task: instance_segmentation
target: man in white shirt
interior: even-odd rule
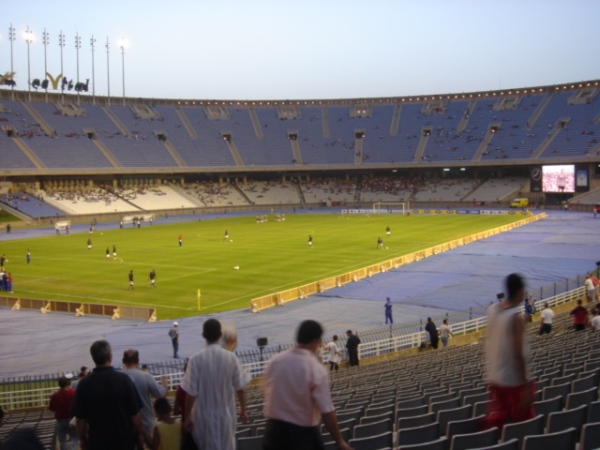
[[[600,330],[600,312],[596,309],[594,309],[594,316],[591,322],[593,332],[598,331]]]
[[[592,303],[595,299],[595,287],[591,278],[591,275],[588,275],[585,280],[584,285],[585,283],[586,293],[588,303]]]
[[[240,407],[239,415],[242,423],[247,423],[244,388],[250,380],[250,376],[244,371],[243,367],[235,354],[222,348],[218,343],[222,335],[221,323],[215,319],[207,319],[203,325],[203,336],[206,341],[206,349],[192,356],[188,363],[182,385],[187,395],[185,406],[186,430],[192,433],[196,445],[203,450],[214,450],[235,449],[236,409],[234,393],[237,397]]]
[[[324,348],[328,353],[328,358],[330,367],[330,371],[335,370],[337,374],[337,372],[339,369],[339,363],[341,359],[341,353],[337,345],[338,337],[337,335],[333,335],[333,340],[328,343]]]
[[[555,315],[553,311],[548,307],[548,303],[544,303],[544,308],[541,313],[541,323],[538,335],[551,334],[553,320]]]

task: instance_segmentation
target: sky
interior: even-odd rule
[[[17,89],[27,89],[28,58],[24,32],[28,27],[34,34],[29,49],[30,78],[45,78],[43,32],[45,28],[50,39],[46,48],[48,72],[54,77],[61,73],[59,33],[64,33],[63,70],[67,78],[77,80],[76,34],[82,39],[79,54],[79,80],[90,79],[88,95],[108,95],[131,97],[179,99],[262,100],[360,98],[458,93],[586,81],[600,78],[600,59],[598,55],[600,4],[598,0],[367,0],[78,0],[3,0],[0,9],[0,75],[11,71],[11,46],[9,27],[16,29],[12,53]],[[93,59],[90,41],[92,37],[96,39]],[[125,43],[122,55],[121,38]]]

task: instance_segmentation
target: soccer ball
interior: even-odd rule
[[[103,235],[102,231],[101,234],[102,235]]]
[[[386,250],[389,250],[389,247],[386,246],[386,248],[385,246]]]
[[[231,239],[230,242],[233,242],[233,239]]]
[[[233,269],[235,270],[239,270],[240,267],[238,266],[234,266]]]

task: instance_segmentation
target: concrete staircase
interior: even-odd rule
[[[25,142],[19,137],[12,137],[13,142],[18,146],[38,169],[45,169],[44,165],[31,150]]]
[[[458,126],[456,131],[457,133],[461,133],[465,130],[467,125],[470,118],[470,116],[474,109],[476,103],[476,99],[472,99],[469,103]],[[468,114],[466,113],[469,112]]]
[[[402,105],[400,104],[396,104],[395,107],[393,115],[392,122],[390,126],[390,136],[394,136],[397,135],[401,113]]]
[[[56,132],[50,127],[36,110],[32,107],[30,103],[26,102],[20,102],[21,104],[29,113],[39,124],[44,131],[48,136],[52,137],[56,136]]]
[[[540,103],[527,122],[527,127],[530,129],[534,126],[537,120],[546,107],[547,105],[551,100],[554,94],[550,93],[545,96],[545,97],[541,103]]]
[[[413,161],[414,163],[418,163],[421,162],[428,140],[430,136],[431,130],[427,128],[422,128],[421,132],[421,136],[417,150],[414,156]],[[429,133],[426,133],[427,130],[429,130]]]
[[[121,122],[108,107],[102,107],[102,109],[105,113],[117,127],[123,136],[130,137],[131,137],[131,134],[127,129]]]
[[[108,148],[99,140],[97,139],[91,139],[94,144],[102,153],[113,166],[113,167],[117,168],[122,167],[121,165],[112,154]]]
[[[254,109],[250,109],[248,110],[250,117],[257,138],[260,139],[264,138],[263,137],[263,133],[261,125],[259,120]]]
[[[480,161],[484,153],[487,149],[491,141],[495,134],[492,130],[494,128],[499,129],[502,125],[499,123],[493,123],[488,126],[488,131],[477,150],[473,158],[473,161]]]
[[[289,139],[292,149],[293,155],[295,163],[293,163],[297,166],[302,166],[303,162],[301,152],[299,146],[298,140],[296,139]]]
[[[181,121],[189,135],[192,139],[197,139],[197,134],[187,117],[181,109],[180,107],[176,107],[176,112]]]
[[[532,156],[532,159],[538,159],[545,151],[551,144],[555,138],[567,125],[571,118],[560,118],[555,124],[553,128],[550,132],[542,142],[538,148]]]
[[[174,147],[167,141],[163,141],[165,147],[169,153],[176,162],[179,167],[185,167],[187,166],[178,153]]]

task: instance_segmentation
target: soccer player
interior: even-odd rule
[[[107,261],[110,257],[110,249],[111,248],[107,247],[106,251],[106,255]]]
[[[222,240],[226,241],[229,241],[229,237],[228,230],[225,230],[224,239]]]
[[[156,274],[154,269],[151,269],[153,270],[149,273],[150,287],[154,288],[156,287],[155,284]]]
[[[133,270],[130,270],[129,275],[128,273],[129,284],[128,289],[134,290],[134,277]]]
[[[308,241],[308,245],[311,249],[313,244],[313,239],[312,235],[309,234]]]
[[[115,245],[113,245],[113,258],[116,259],[117,255],[117,250]]]
[[[89,238],[87,241],[87,246],[88,250],[91,250],[92,248],[92,240]]]
[[[28,265],[30,264],[31,258],[31,254],[29,250],[30,249],[27,249],[26,256],[26,260]]]
[[[377,248],[383,248],[383,241],[381,237],[378,237],[377,242]]]
[[[178,238],[179,247],[182,247],[183,243],[183,239],[182,235],[179,235]]]
[[[386,236],[388,236],[388,238],[391,234],[391,230],[390,226],[387,226],[386,229]]]

